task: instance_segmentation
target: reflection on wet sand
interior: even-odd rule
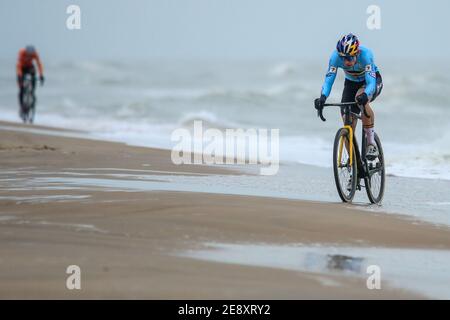
[[[336,254],[328,254],[327,257],[327,265],[328,269],[332,270],[351,271],[357,273],[361,273],[362,269],[362,264],[364,261],[364,259],[359,257],[353,257],[344,255]]]
[[[450,251],[446,250],[390,248],[366,247],[345,247],[337,245],[333,246],[320,244],[291,246],[285,245],[253,244],[236,244],[206,243],[206,248],[198,250],[192,250],[179,253],[181,256],[210,261],[226,263],[294,270],[305,272],[310,272],[325,275],[340,275],[364,278],[368,276],[367,268],[372,265],[379,266],[383,281],[394,287],[415,291],[435,298],[450,299],[450,290],[448,286],[448,270],[446,266],[450,265]]]

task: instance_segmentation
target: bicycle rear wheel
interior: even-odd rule
[[[333,153],[333,166],[335,181],[338,193],[343,202],[351,202],[355,194],[357,185],[357,163],[354,148],[353,151],[352,164],[350,164],[350,160],[348,148],[349,144],[349,134],[347,129],[342,128],[337,131],[334,142]]]
[[[375,140],[379,154],[377,158],[372,161],[367,160],[367,166],[368,172],[365,178],[365,185],[367,194],[369,199],[371,203],[378,204],[381,202],[384,194],[385,182],[385,164],[383,151],[382,147],[381,142],[377,134],[375,134]]]

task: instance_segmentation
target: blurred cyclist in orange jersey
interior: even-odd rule
[[[29,45],[19,50],[17,63],[16,68],[17,77],[17,81],[19,88],[19,102],[22,112],[23,106],[23,89],[22,82],[26,74],[30,74],[32,79],[33,95],[34,95],[35,84],[36,80],[36,72],[34,62],[36,62],[38,68],[40,84],[43,85],[44,82],[43,67],[38,54],[34,46]]]

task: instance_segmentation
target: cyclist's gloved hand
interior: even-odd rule
[[[367,94],[365,92],[360,95],[356,97],[356,102],[360,105],[365,106],[369,101]]]
[[[41,75],[39,79],[41,86],[44,84],[44,80],[45,80],[43,75]]]
[[[319,110],[323,109],[323,105],[324,105],[327,98],[326,96],[322,94],[320,98],[315,99],[314,106],[315,104],[315,109]]]

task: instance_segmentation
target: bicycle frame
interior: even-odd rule
[[[24,95],[31,94],[33,93],[32,86],[32,79],[28,76],[26,77],[25,78],[23,84],[24,91]]]
[[[362,120],[362,117],[358,114],[351,111],[351,106],[357,105],[356,102],[349,102],[347,103],[325,104],[324,103],[324,107],[335,106],[343,108],[344,124],[343,128],[349,132],[349,165],[351,166],[355,160],[353,157],[354,150],[356,150],[355,154],[358,165],[357,165],[360,177],[362,178],[365,176],[364,163],[361,159],[357,142],[354,138],[354,133],[352,125],[353,121],[352,116],[358,119]],[[342,153],[344,145],[344,141],[342,139],[339,146],[338,160],[339,164],[342,158]],[[365,138],[364,131],[362,131],[362,144],[363,148],[361,151],[364,155],[364,140]],[[320,109],[318,112],[319,117],[324,121],[326,121]],[[363,107],[363,111],[368,117],[368,115]]]
[[[361,120],[361,116],[351,111],[351,106],[355,105],[355,103],[351,103],[353,104],[345,105],[344,108],[344,124],[343,128],[348,130],[349,134],[349,160],[349,164],[352,165],[353,163],[354,138],[353,125],[352,127],[353,122],[352,115],[357,118]],[[343,140],[341,140],[339,150],[339,156],[338,158],[340,163],[341,159],[343,146]],[[363,137],[364,139],[364,135],[363,133]]]

